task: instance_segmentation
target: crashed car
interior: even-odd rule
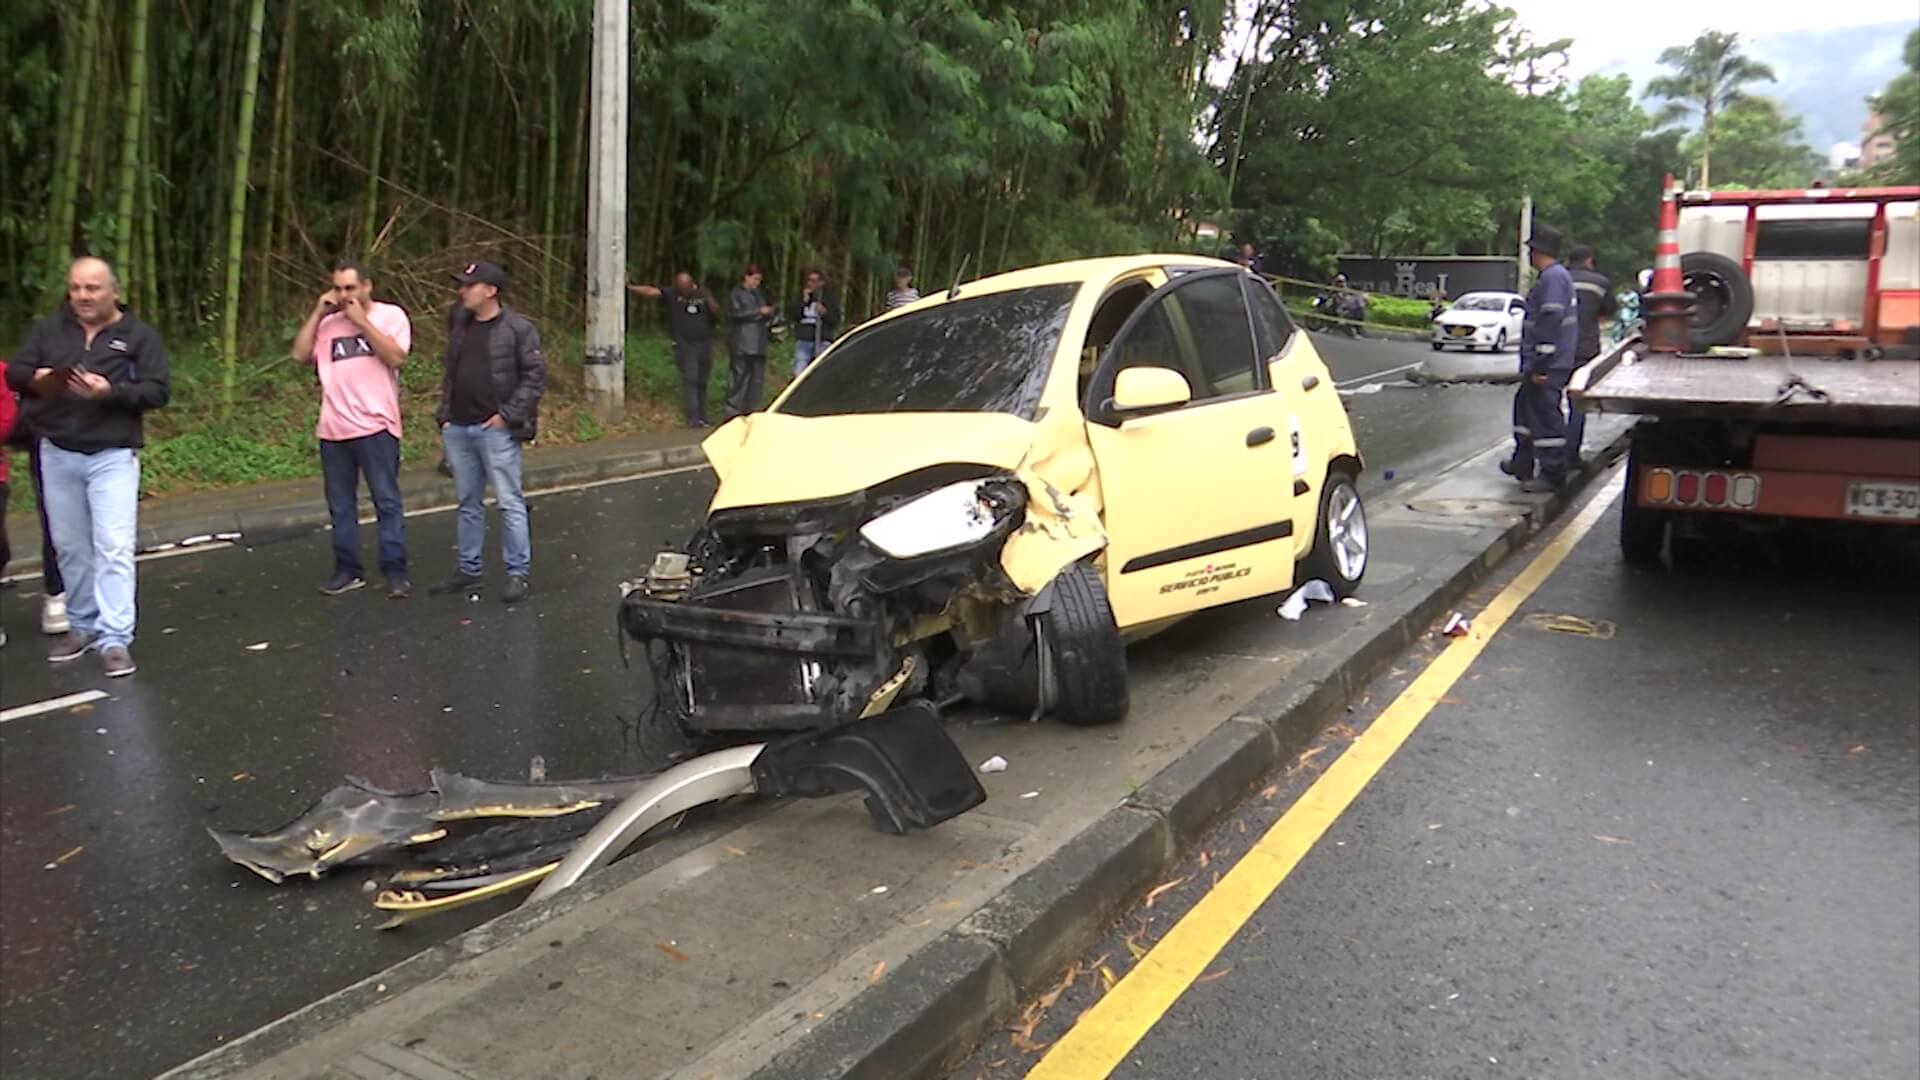
[[[620,626],[647,650],[660,712],[709,745],[835,727],[916,701],[944,707],[963,701],[1085,725],[1119,722],[1129,709],[1125,645],[1193,613],[1322,578],[1342,597],[1359,585],[1370,555],[1355,439],[1327,368],[1264,280],[1231,263],[1183,255],[1142,255],[1047,265],[970,282],[869,322],[841,338],[766,410],[722,425],[702,445],[720,481],[704,523],[683,549],[660,553],[646,577],[625,585]]]

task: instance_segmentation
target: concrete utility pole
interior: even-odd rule
[[[585,382],[591,409],[602,419],[614,418],[624,411],[624,363],[627,209],[628,35],[628,0],[595,0],[592,64],[591,148],[589,185],[587,310],[588,322],[585,361]]]
[[[1531,251],[1529,241],[1532,229],[1533,217],[1533,200],[1529,194],[1524,196],[1520,213],[1517,261],[1518,265],[1518,291],[1524,293],[1528,291],[1531,272],[1530,257]]]

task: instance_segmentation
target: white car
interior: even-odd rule
[[[1437,352],[1449,345],[1461,346],[1469,352],[1480,346],[1497,352],[1520,343],[1526,303],[1519,293],[1488,291],[1466,293],[1433,320],[1430,345]]]

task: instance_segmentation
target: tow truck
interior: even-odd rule
[[[1644,304],[1647,328],[1577,370],[1569,385],[1570,402],[1582,411],[1640,416],[1629,437],[1627,494],[1622,501],[1621,547],[1628,562],[1648,563],[1731,528],[1768,530],[1798,518],[1873,529],[1920,525],[1920,186],[1776,191],[1682,191],[1667,178],[1654,280]]]

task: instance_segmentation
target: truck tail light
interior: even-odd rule
[[[1688,471],[1678,474],[1676,501],[1684,505],[1692,505],[1698,501],[1701,487],[1701,478],[1698,473]]]
[[[1706,505],[1714,507],[1726,506],[1729,487],[1729,478],[1725,473],[1708,473],[1705,480],[1705,491],[1704,500]]]
[[[1646,483],[1645,495],[1648,501],[1662,503],[1670,501],[1673,495],[1673,474],[1668,469],[1655,469],[1650,471]]]

